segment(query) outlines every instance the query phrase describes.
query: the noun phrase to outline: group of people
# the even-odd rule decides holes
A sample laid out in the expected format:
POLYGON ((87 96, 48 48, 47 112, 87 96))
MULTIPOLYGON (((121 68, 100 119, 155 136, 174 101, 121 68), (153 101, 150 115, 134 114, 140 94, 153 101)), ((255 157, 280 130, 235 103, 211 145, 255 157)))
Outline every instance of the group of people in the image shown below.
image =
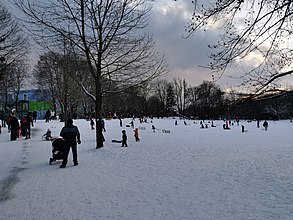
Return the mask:
POLYGON ((30 112, 24 115, 24 116, 19 122, 19 120, 16 114, 16 111, 13 109, 8 115, 6 121, 6 123, 8 127, 8 131, 10 132, 10 140, 13 141, 20 137, 21 136, 26 138, 24 139, 30 139, 31 137, 31 127, 33 127, 34 123, 33 125, 34 120, 33 113, 30 112))
MULTIPOLYGON (((127 142, 127 138, 126 131, 124 130, 122 130, 122 143, 121 147, 128 147, 127 142)), ((138 130, 138 128, 135 128, 134 133, 134 137, 136 142, 139 142, 140 140, 138 130)))
POLYGON ((1 123, 0 126, 0 132, 2 127, 6 127, 6 124, 10 133, 10 140, 13 141, 17 139, 17 138, 21 136, 25 137, 25 139, 29 139, 31 134, 31 127, 33 127, 33 122, 36 122, 37 116, 37 111, 29 112, 27 113, 19 120, 18 116, 15 109, 12 109, 10 113, 6 114, 3 110, 0 114, 1 123))

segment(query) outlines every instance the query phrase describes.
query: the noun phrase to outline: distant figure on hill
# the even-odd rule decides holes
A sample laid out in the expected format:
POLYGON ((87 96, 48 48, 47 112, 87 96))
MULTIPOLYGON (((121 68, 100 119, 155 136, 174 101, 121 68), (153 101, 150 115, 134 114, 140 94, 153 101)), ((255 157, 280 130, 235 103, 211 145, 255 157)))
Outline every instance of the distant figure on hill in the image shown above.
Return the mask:
POLYGON ((138 128, 135 128, 134 133, 135 141, 138 142, 140 141, 138 132, 138 128))
POLYGON ((243 132, 247 132, 249 130, 245 130, 245 129, 244 125, 241 125, 242 131, 243 132))
POLYGON ((120 147, 128 147, 127 144, 127 138, 126 131, 124 130, 122 130, 122 146, 120 147))
POLYGON ((176 119, 175 121, 175 125, 178 125, 178 123, 176 119))
POLYGON ((49 109, 48 109, 45 114, 45 122, 49 122, 51 115, 51 113, 49 109))
POLYGON ((154 125, 152 125, 152 129, 154 133, 156 129, 154 125))
POLYGON ((37 111, 33 111, 32 115, 34 123, 35 121, 36 123, 37 115, 37 111))
POLYGON ((225 124, 223 124, 223 129, 225 130, 229 130, 230 128, 227 123, 225 124))
POLYGON ((101 123, 102 129, 105 133, 106 132, 105 125, 105 121, 103 120, 101 120, 101 123))
POLYGON ((2 127, 6 127, 7 114, 6 116, 6 114, 3 110, 0 114, 0 116, 2 127))
POLYGON ((266 131, 268 128, 268 122, 265 120, 263 124, 263 126, 265 129, 266 131))
POLYGON ((90 118, 90 122, 91 130, 94 130, 94 124, 95 126, 94 118, 90 118))

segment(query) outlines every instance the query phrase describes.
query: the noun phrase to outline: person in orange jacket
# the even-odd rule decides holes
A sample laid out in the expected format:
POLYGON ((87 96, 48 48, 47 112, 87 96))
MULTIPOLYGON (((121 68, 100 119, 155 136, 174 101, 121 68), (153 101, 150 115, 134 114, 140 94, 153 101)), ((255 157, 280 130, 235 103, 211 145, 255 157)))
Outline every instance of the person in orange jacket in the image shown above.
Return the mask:
POLYGON ((134 135, 136 143, 137 142, 139 142, 140 141, 138 132, 138 128, 135 128, 134 133, 135 131, 134 135))

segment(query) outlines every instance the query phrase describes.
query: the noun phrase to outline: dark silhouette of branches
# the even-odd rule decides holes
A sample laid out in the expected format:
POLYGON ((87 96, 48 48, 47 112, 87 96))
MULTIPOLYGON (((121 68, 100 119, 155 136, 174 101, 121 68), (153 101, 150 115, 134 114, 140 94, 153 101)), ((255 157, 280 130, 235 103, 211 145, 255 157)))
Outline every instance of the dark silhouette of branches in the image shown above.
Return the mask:
POLYGON ((293 4, 293 0, 282 0, 284 1, 274 0, 270 1, 264 0, 217 0, 212 3, 199 4, 199 0, 194 0, 195 8, 194 12, 187 27, 188 37, 200 30, 207 31, 212 28, 220 30, 220 37, 218 42, 214 45, 208 45, 214 52, 210 55, 211 61, 207 66, 220 78, 229 67, 239 65, 240 63, 245 65, 245 72, 239 76, 244 80, 242 86, 246 86, 254 88, 255 92, 263 92, 273 87, 279 86, 278 80, 290 74, 292 67, 291 62, 293 54, 291 43, 293 30, 292 26, 293 4))
POLYGON ((26 38, 16 21, 16 19, 12 17, 11 13, 1 4, 0 7, 0 73, 14 63, 24 59, 27 53, 28 49, 28 43, 26 38))

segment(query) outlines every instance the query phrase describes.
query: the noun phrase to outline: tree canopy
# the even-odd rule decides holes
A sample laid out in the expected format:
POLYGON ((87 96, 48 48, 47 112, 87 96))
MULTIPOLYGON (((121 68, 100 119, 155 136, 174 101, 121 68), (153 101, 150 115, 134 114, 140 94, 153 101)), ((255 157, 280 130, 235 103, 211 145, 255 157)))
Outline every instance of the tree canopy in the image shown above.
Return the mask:
POLYGON ((28 42, 25 36, 19 26, 15 18, 11 14, 5 7, 2 3, 0 6, 0 75, 1 77, 1 72, 14 63, 24 59, 27 53, 28 49, 28 42))
POLYGON ((291 61, 293 56, 292 45, 292 36, 293 0, 285 0, 281 1, 277 0, 224 0, 206 1, 194 0, 195 9, 187 27, 188 37, 201 30, 206 31, 213 29, 220 30, 219 41, 214 45, 208 45, 213 51, 210 56, 211 60, 207 67, 211 69, 216 77, 220 77, 227 72, 227 68, 234 66, 239 66, 239 73, 233 73, 243 80, 241 86, 246 86, 253 90, 257 94, 263 93, 280 87, 279 79, 289 75, 293 72, 291 61))
MULTIPOLYGON (((101 123, 102 115, 102 97, 105 93, 102 86, 106 80, 120 85, 120 89, 127 88, 153 79, 166 72, 166 68, 164 56, 159 55, 155 48, 155 44, 151 36, 143 30, 148 24, 148 19, 150 8, 146 0, 107 0, 103 1, 93 0, 90 1, 86 0, 75 1, 63 0, 54 0, 43 2, 32 0, 14 0, 27 17, 26 23, 38 42, 44 45, 48 48, 56 47, 69 49, 72 54, 76 54, 76 57, 84 57, 88 65, 88 69, 87 73, 93 81, 94 88, 93 92, 86 89, 85 85, 80 81, 78 82, 80 86, 95 102, 97 148, 103 147, 102 127, 97 125, 101 123)), ((80 72, 77 67, 76 73, 80 72)))

